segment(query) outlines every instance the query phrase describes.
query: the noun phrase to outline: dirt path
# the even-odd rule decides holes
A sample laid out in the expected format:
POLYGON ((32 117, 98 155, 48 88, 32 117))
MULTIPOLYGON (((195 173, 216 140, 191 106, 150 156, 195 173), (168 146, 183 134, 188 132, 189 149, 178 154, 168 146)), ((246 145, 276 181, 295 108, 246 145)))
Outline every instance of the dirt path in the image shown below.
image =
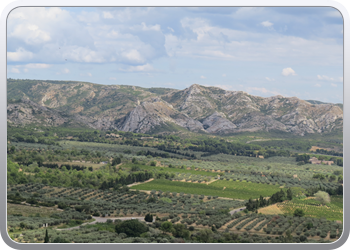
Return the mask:
POLYGON ((248 143, 256 141, 265 141, 278 140, 285 140, 283 139, 257 139, 255 140, 248 141, 245 143, 248 143))
POLYGON ((141 221, 144 221, 144 217, 96 217, 92 216, 93 220, 94 218, 95 220, 91 222, 83 223, 82 225, 74 227, 69 228, 57 229, 56 227, 56 230, 61 231, 69 230, 78 229, 82 226, 90 224, 88 225, 90 225, 98 223, 104 223, 109 219, 114 220, 118 219, 120 220, 124 220, 137 219, 141 221))
POLYGON ((220 179, 215 179, 206 183, 208 185, 214 182, 219 180, 220 179))
POLYGON ((154 180, 154 178, 152 178, 148 180, 143 182, 138 182, 127 185, 129 187, 130 187, 141 184, 149 182, 154 180))
POLYGON ((235 213, 239 212, 240 211, 244 211, 242 210, 246 209, 246 207, 240 207, 242 208, 238 208, 230 211, 229 213, 232 215, 235 213))

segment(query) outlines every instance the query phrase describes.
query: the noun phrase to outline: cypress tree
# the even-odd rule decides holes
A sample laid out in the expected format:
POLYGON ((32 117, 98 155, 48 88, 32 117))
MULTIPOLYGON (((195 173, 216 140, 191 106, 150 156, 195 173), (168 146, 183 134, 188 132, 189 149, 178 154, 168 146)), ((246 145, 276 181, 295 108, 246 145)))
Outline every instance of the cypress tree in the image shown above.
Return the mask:
POLYGON ((291 189, 289 188, 287 191, 287 198, 288 200, 292 200, 293 196, 291 189))
POLYGON ((44 243, 49 243, 49 238, 47 229, 46 228, 45 238, 44 239, 44 243))

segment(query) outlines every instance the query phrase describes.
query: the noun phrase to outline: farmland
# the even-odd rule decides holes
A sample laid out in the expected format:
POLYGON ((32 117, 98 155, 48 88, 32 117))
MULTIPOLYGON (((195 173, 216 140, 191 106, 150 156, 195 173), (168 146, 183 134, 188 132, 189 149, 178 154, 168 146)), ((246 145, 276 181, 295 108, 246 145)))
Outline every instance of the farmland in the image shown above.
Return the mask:
MULTIPOLYGON (((323 165, 299 164, 294 153, 285 156, 275 155, 262 159, 244 152, 240 155, 204 152, 192 150, 198 141, 192 138, 190 143, 179 137, 167 136, 143 140, 139 134, 121 134, 118 139, 110 140, 95 132, 89 134, 96 141, 84 141, 83 136, 78 140, 69 140, 58 130, 57 137, 51 136, 53 142, 33 143, 28 138, 24 141, 11 141, 8 146, 8 230, 12 238, 19 242, 43 242, 44 232, 43 224, 47 223, 52 240, 73 242, 113 242, 117 243, 136 242, 215 242, 327 242, 337 239, 341 233, 341 224, 331 222, 336 219, 342 221, 342 167, 335 165, 323 165), (152 213, 156 222, 147 224, 148 236, 132 237, 116 233, 114 229, 120 221, 113 221, 87 226, 67 232, 57 230, 71 227, 93 220, 91 216, 108 218, 143 217, 152 213), (332 196, 332 203, 327 206, 320 206, 310 199, 304 200, 300 197, 310 197, 319 190, 328 191, 332 196), (315 225, 313 229, 305 231, 306 221, 292 215, 296 208, 304 209, 306 219, 315 225), (160 234, 162 226, 166 221, 182 232, 175 232, 171 235, 160 234), (260 209, 251 206, 243 211, 238 209, 247 206, 249 198, 258 204, 260 209), (214 235, 207 238, 200 238, 206 232, 214 235), (227 213, 236 209, 240 210, 232 214, 227 213), (292 192, 292 197, 287 196, 288 192, 292 192), (261 210, 263 214, 255 213, 261 210), (253 238, 248 234, 255 234, 253 238)), ((219 145, 227 145, 221 141, 207 141, 207 143, 219 142, 219 145)), ((233 141, 229 146, 235 150, 233 141)), ((269 155, 274 155, 273 151, 269 151, 269 155)))
POLYGON ((278 186, 267 185, 244 182, 237 182, 223 181, 219 180, 208 185, 203 184, 180 182, 171 182, 167 180, 155 180, 148 183, 133 186, 133 189, 142 190, 157 190, 173 192, 183 192, 200 195, 207 195, 225 197, 235 199, 239 199, 246 200, 250 198, 257 198, 261 195, 268 196, 279 190, 278 186))
POLYGON ((297 208, 301 209, 305 212, 305 216, 310 217, 321 218, 325 218, 329 220, 336 220, 343 221, 343 208, 339 197, 333 201, 329 204, 323 205, 319 202, 313 199, 308 199, 300 200, 296 199, 291 201, 284 202, 277 205, 281 211, 290 216, 297 208))

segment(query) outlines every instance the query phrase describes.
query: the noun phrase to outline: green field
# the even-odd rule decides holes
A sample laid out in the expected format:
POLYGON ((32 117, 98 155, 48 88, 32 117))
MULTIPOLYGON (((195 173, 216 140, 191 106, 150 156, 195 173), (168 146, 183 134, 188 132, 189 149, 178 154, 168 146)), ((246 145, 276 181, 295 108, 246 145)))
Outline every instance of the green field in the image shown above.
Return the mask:
POLYGON ((308 217, 321 218, 325 218, 329 220, 336 220, 343 221, 343 207, 342 196, 331 196, 331 203, 324 205, 320 205, 320 202, 313 199, 301 200, 297 200, 287 201, 280 204, 278 206, 284 213, 288 215, 292 215, 296 208, 302 209, 305 213, 305 216, 308 217))
POLYGON ((144 170, 153 170, 162 171, 170 173, 185 173, 185 174, 189 173, 193 175, 201 175, 206 176, 217 177, 218 173, 202 171, 184 169, 178 168, 160 167, 144 165, 134 164, 123 164, 122 167, 125 168, 123 167, 131 168, 132 166, 136 166, 144 170))
POLYGON ((204 184, 191 183, 183 182, 172 181, 160 179, 157 179, 150 182, 144 184, 140 184, 132 187, 133 189, 144 190, 157 190, 173 192, 181 192, 193 194, 224 197, 236 199, 248 200, 250 198, 259 198, 260 194, 266 197, 271 195, 279 190, 279 187, 274 185, 260 184, 244 182, 235 182, 219 180, 208 185, 204 184), (226 186, 225 190, 222 189, 226 186))

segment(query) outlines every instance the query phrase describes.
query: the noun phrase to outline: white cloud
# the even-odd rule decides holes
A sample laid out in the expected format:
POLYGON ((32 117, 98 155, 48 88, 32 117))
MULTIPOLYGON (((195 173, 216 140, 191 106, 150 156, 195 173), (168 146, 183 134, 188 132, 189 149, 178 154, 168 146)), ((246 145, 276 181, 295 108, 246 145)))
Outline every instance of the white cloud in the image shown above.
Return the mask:
POLYGON ((168 28, 171 32, 175 32, 174 29, 170 28, 172 27, 167 27, 167 30, 168 28))
POLYGON ((12 67, 14 68, 11 68, 10 72, 13 73, 20 73, 20 70, 18 68, 12 67))
POLYGON ((320 86, 322 85, 318 84, 313 85, 316 87, 322 87, 320 86))
POLYGON ((28 64, 27 64, 23 67, 34 69, 45 69, 50 67, 53 65, 41 63, 30 63, 28 64))
MULTIPOLYGON (((289 35, 283 35, 275 33, 259 33, 251 31, 236 30, 212 25, 210 21, 202 18, 183 18, 180 22, 184 29, 192 31, 196 37, 183 35, 176 36, 173 34, 165 34, 165 47, 168 55, 173 56, 188 57, 206 59, 225 59, 233 61, 251 61, 269 63, 267 62, 280 63, 300 63, 301 60, 314 65, 339 65, 342 61, 343 54, 342 49, 342 45, 338 44, 334 39, 310 39, 289 35)), ((268 29, 274 29, 271 25, 268 29)))
POLYGON ((92 74, 91 73, 87 73, 88 76, 91 77, 92 77, 92 74))
POLYGON ((265 77, 266 80, 271 81, 275 81, 275 79, 267 77, 265 77))
POLYGON ((201 79, 206 79, 206 77, 204 76, 200 76, 201 79))
POLYGON ((109 77, 109 80, 113 80, 116 81, 118 79, 115 77, 109 77))
POLYGON ((23 70, 23 72, 29 72, 29 69, 46 69, 52 66, 53 65, 41 63, 28 63, 30 64, 20 65, 15 65, 14 68, 12 68, 11 72, 16 73, 20 73, 19 69, 22 68, 23 70))
POLYGON ((29 51, 27 51, 23 48, 21 47, 17 49, 16 52, 7 52, 7 59, 10 61, 25 61, 29 60, 33 58, 33 53, 29 51))
POLYGON ((112 14, 109 12, 103 11, 103 18, 108 19, 113 19, 114 18, 112 14))
POLYGON ((160 31, 160 29, 161 29, 159 24, 157 24, 153 26, 148 26, 143 22, 141 23, 142 27, 142 30, 147 31, 147 30, 151 30, 160 31))
POLYGON ((281 74, 285 76, 294 75, 296 75, 295 71, 291 68, 285 68, 283 69, 281 74))
POLYGON ((132 66, 127 67, 129 68, 124 69, 120 68, 119 70, 127 72, 145 72, 154 71, 154 68, 149 64, 144 64, 146 65, 132 66))
POLYGON ((226 74, 223 74, 222 77, 226 77, 226 74))
POLYGON ((12 37, 23 40, 26 43, 30 45, 34 45, 43 43, 47 42, 51 40, 51 37, 49 33, 40 29, 37 25, 28 23, 23 23, 25 24, 18 24, 11 33, 10 32, 7 37, 12 38, 12 37))
POLYGON ((273 26, 273 23, 272 23, 268 21, 263 21, 265 22, 261 22, 261 26, 262 25, 265 27, 269 27, 273 26))
POLYGON ((134 49, 130 50, 126 52, 124 52, 120 55, 129 61, 135 63, 143 63, 145 60, 140 53, 140 52, 134 49))
POLYGON ((247 92, 254 92, 252 93, 256 92, 260 94, 262 93, 265 94, 282 95, 279 92, 275 91, 268 90, 265 88, 252 87, 248 87, 247 90, 247 92))
POLYGON ((332 88, 333 87, 337 87, 337 84, 331 83, 332 88))
POLYGON ((317 77, 319 80, 332 81, 343 82, 343 77, 339 77, 335 78, 329 77, 325 75, 317 75, 317 77))
POLYGON ((68 49, 64 52, 61 55, 61 57, 68 60, 68 61, 72 61, 90 63, 95 63, 93 62, 100 63, 105 62, 106 60, 102 54, 96 51, 92 50, 88 48, 73 46, 72 47, 68 49))

